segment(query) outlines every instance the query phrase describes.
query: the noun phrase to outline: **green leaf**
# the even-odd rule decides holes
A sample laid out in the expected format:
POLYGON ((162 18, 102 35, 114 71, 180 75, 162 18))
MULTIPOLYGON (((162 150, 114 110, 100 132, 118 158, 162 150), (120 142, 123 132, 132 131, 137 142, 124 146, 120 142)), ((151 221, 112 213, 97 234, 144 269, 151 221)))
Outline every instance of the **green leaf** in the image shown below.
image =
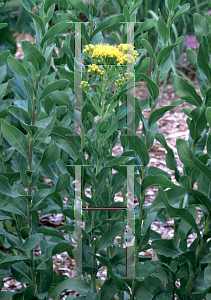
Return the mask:
POLYGON ((117 122, 113 124, 112 124, 104 135, 100 142, 101 147, 107 139, 117 130, 118 126, 118 122, 117 122))
POLYGON ((45 58, 40 52, 37 48, 37 47, 33 45, 33 44, 28 41, 24 40, 26 41, 22 41, 22 49, 27 60, 32 63, 32 64, 37 71, 40 70, 44 69, 46 62, 45 58))
POLYGON ((14 278, 18 281, 22 283, 25 283, 32 284, 31 270, 29 266, 23 261, 15 263, 11 266, 11 271, 14 278))
POLYGON ((123 22, 125 21, 124 16, 124 14, 120 14, 113 16, 109 17, 105 20, 101 22, 93 32, 90 37, 91 40, 99 31, 110 30, 118 28, 122 24, 119 22, 123 22))
POLYGON ((69 173, 65 173, 60 175, 59 176, 58 180, 56 184, 55 192, 59 192, 65 190, 63 189, 67 189, 70 185, 70 177, 69 173))
POLYGON ((97 253, 102 249, 106 248, 112 245, 113 245, 114 239, 119 235, 123 234, 125 230, 126 224, 126 222, 118 224, 117 224, 113 226, 102 234, 102 235, 97 241, 95 247, 95 253, 97 253))
POLYGON ((55 91, 49 94, 49 98, 56 104, 58 105, 62 105, 69 106, 70 102, 70 100, 69 96, 66 92, 60 91, 55 91))
POLYGON ((43 20, 37 15, 31 12, 31 9, 29 3, 28 4, 27 0, 22 0, 23 7, 25 8, 34 20, 39 28, 41 29, 43 36, 45 33, 45 26, 43 20))
POLYGON ((11 56, 9 56, 7 60, 10 68, 13 72, 24 79, 32 86, 33 86, 33 83, 31 78, 29 74, 23 65, 24 64, 21 64, 18 60, 11 56))
POLYGON ((5 195, 1 194, 0 195, 0 210, 10 212, 12 212, 18 215, 20 215, 26 218, 27 218, 27 207, 25 202, 18 198, 14 197, 5 197, 5 195))
POLYGON ((44 43, 50 39, 51 38, 57 36, 55 35, 63 31, 67 31, 71 26, 72 25, 67 22, 63 21, 64 22, 61 22, 57 24, 56 24, 47 31, 43 38, 41 42, 41 47, 43 47, 44 43))
POLYGON ((5 51, 0 54, 0 64, 7 61, 8 56, 10 55, 10 51, 8 50, 5 51))
POLYGON ((197 13, 195 13, 193 17, 194 21, 194 25, 196 40, 200 43, 201 43, 201 39, 203 34, 207 36, 209 36, 208 35, 210 31, 209 25, 206 19, 201 15, 197 13))
POLYGON ((185 100, 188 103, 197 106, 201 106, 202 102, 201 98, 196 92, 193 86, 192 86, 183 80, 180 76, 175 75, 174 76, 172 72, 171 76, 172 84, 174 88, 176 93, 178 94, 180 98, 185 100))
POLYGON ((65 79, 60 79, 46 86, 42 93, 40 97, 40 100, 46 96, 50 93, 56 90, 64 88, 69 84, 69 81, 65 79))
POLYGON ((41 165, 45 164, 49 164, 54 162, 57 161, 58 157, 58 145, 55 143, 51 143, 53 144, 48 145, 45 150, 42 156, 41 162, 40 163, 41 165))
POLYGON ((88 7, 83 1, 79 0, 67 0, 67 1, 72 7, 77 9, 85 14, 89 20, 89 9, 88 7))
POLYGON ((185 102, 182 100, 176 100, 171 103, 171 105, 162 107, 158 109, 153 111, 150 115, 148 119, 148 126, 150 126, 164 116, 165 113, 173 108, 177 107, 178 106, 183 103, 185 102))
POLYGON ((36 147, 48 137, 52 130, 54 125, 55 119, 56 116, 54 115, 53 117, 47 118, 43 120, 39 121, 36 122, 35 125, 36 126, 39 128, 38 132, 36 133, 34 137, 34 141, 33 146, 36 147))
POLYGON ((93 292, 92 288, 89 283, 86 282, 80 279, 66 279, 56 286, 57 287, 53 290, 52 297, 55 300, 60 300, 60 295, 63 291, 67 290, 71 290, 70 289, 77 292, 77 293, 82 294, 89 292, 93 292))
POLYGON ((41 233, 38 233, 34 234, 28 237, 22 245, 21 248, 24 251, 28 251, 33 249, 40 243, 43 238, 43 234, 41 233))
POLYGON ((181 254, 182 253, 175 245, 172 239, 157 239, 159 240, 152 241, 151 245, 153 250, 159 255, 162 255, 168 257, 174 258, 181 254))
POLYGON ((189 147, 187 142, 186 141, 181 139, 177 139, 176 144, 177 149, 180 160, 186 167, 189 167, 194 169, 202 173, 206 176, 209 181, 211 181, 211 170, 204 164, 194 155, 192 151, 189 147))
POLYGON ((178 217, 183 220, 187 223, 194 229, 197 234, 198 238, 200 238, 200 232, 193 216, 189 211, 188 209, 182 208, 175 208, 171 206, 168 202, 168 199, 165 192, 161 186, 158 189, 158 194, 160 198, 164 203, 166 207, 167 211, 168 214, 170 218, 178 218, 178 217))
POLYGON ((157 60, 154 53, 153 49, 149 42, 147 40, 143 39, 142 42, 142 43, 145 47, 149 53, 153 60, 156 66, 157 63, 157 60))
POLYGON ((159 95, 159 88, 156 83, 151 80, 147 75, 143 74, 138 74, 146 81, 148 89, 148 90, 152 98, 152 99, 156 100, 159 95))
POLYGON ((159 67, 165 63, 167 61, 171 55, 173 50, 183 39, 183 37, 181 37, 176 40, 175 44, 169 46, 164 48, 164 49, 160 51, 157 57, 157 63, 159 67))
POLYGON ((173 23, 183 14, 188 10, 189 10, 190 6, 190 3, 187 3, 185 4, 177 11, 172 20, 170 25, 171 27, 173 23))
POLYGON ((211 202, 209 198, 201 192, 198 191, 191 188, 191 181, 190 177, 186 175, 182 175, 180 179, 180 182, 181 186, 185 188, 189 195, 193 195, 195 200, 193 204, 204 205, 210 214, 211 212, 211 202))
POLYGON ((129 11, 126 4, 123 9, 124 17, 125 15, 125 20, 126 22, 130 22, 131 21, 130 18, 131 20, 129 11))
POLYGON ((78 150, 77 149, 74 143, 68 140, 57 139, 57 143, 60 148, 67 152, 70 156, 70 157, 76 161, 79 156, 78 150))
POLYGON ((30 262, 31 260, 31 259, 22 255, 13 256, 8 254, 5 254, 4 257, 1 258, 0 263, 0 269, 3 269, 13 264, 14 263, 21 261, 26 261, 30 262))
POLYGON ((43 227, 38 227, 37 231, 39 234, 43 234, 45 236, 52 236, 57 237, 63 240, 65 240, 64 236, 55 228, 51 228, 46 226, 41 226, 43 227))
POLYGON ((0 23, 0 30, 8 26, 8 24, 6 23, 0 23))
POLYGON ((44 5, 44 12, 47 13, 49 8, 53 5, 57 3, 59 1, 57 0, 45 0, 44 5))
POLYGON ((159 33, 165 44, 167 43, 170 37, 170 32, 167 26, 162 17, 161 15, 158 20, 158 29, 159 33))
POLYGON ((22 196, 16 192, 10 185, 8 181, 8 178, 2 175, 0 175, 0 193, 3 193, 1 194, 6 195, 12 197, 17 197, 22 196))
POLYGON ((1 127, 2 133, 4 137, 9 143, 13 148, 14 148, 27 159, 28 159, 29 151, 29 144, 27 139, 25 135, 18 129, 13 126, 8 124, 2 119, 1 120, 1 127))
POLYGON ((135 151, 140 158, 143 164, 143 166, 146 166, 149 162, 150 158, 145 144, 141 138, 135 135, 133 135, 133 132, 129 129, 127 129, 127 133, 131 135, 125 135, 126 138, 129 142, 129 148, 135 150, 135 151))
POLYGON ((180 2, 180 0, 167 0, 167 4, 169 9, 170 10, 174 11, 178 6, 180 2))
POLYGON ((200 45, 198 51, 197 59, 198 65, 199 68, 203 71, 207 78, 209 83, 211 82, 211 69, 209 65, 209 46, 207 38, 203 33, 200 45))
POLYGON ((149 19, 145 21, 140 24, 138 29, 135 33, 135 36, 140 33, 144 31, 146 31, 150 29, 156 24, 157 20, 153 18, 149 19))
POLYGON ((164 189, 169 188, 181 188, 180 186, 176 185, 170 180, 165 176, 161 174, 159 175, 149 175, 144 178, 142 182, 141 189, 142 194, 147 188, 154 186, 162 186, 164 189))
POLYGON ((187 59, 192 65, 196 70, 198 70, 197 55, 195 51, 193 49, 189 48, 186 50, 186 57, 187 59))

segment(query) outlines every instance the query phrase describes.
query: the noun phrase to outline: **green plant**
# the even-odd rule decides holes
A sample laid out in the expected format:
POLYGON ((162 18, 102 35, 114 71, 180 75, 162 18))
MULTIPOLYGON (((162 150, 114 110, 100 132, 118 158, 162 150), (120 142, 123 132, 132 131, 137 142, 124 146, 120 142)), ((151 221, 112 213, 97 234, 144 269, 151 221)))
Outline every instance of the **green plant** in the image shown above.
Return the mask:
POLYGON ((155 55, 149 42, 147 32, 155 23, 154 19, 147 20, 135 29, 135 52, 132 46, 127 45, 127 24, 123 24, 123 34, 121 42, 116 34, 112 34, 119 47, 104 45, 103 31, 116 29, 124 22, 135 21, 140 1, 130 1, 130 10, 124 8, 124 14, 110 16, 99 25, 95 17, 103 1, 90 1, 89 7, 80 0, 59 1, 60 11, 54 12, 56 1, 45 0, 38 6, 39 14, 31 13, 36 1, 23 0, 23 5, 33 19, 32 26, 36 32, 36 45, 23 40, 22 45, 24 56, 22 64, 6 51, 0 54, 0 63, 6 61, 24 87, 22 102, 17 96, 17 89, 13 88, 16 97, 12 106, 4 96, 7 91, 7 82, 2 84, 0 92, 1 98, 0 114, 1 132, 0 142, 1 158, 0 191, 0 242, 4 249, 0 254, 1 286, 3 277, 12 276, 24 285, 20 292, 0 291, 1 299, 46 300, 58 300, 63 290, 72 289, 82 296, 75 299, 153 299, 175 299, 175 294, 180 300, 203 299, 211 295, 210 278, 210 217, 211 209, 209 188, 211 179, 210 162, 210 74, 210 16, 195 14, 194 21, 196 38, 200 44, 198 55, 192 49, 187 49, 187 58, 196 69, 203 99, 197 94, 194 88, 177 75, 171 75, 172 83, 181 100, 174 101, 170 105, 156 109, 159 97, 159 84, 165 79, 171 66, 171 53, 182 41, 182 37, 177 38, 175 44, 167 46, 170 38, 169 30, 173 23, 180 0, 167 0, 168 22, 160 18, 158 24, 160 36, 159 53, 155 55), (184 164, 184 175, 180 174, 172 149, 167 145, 164 135, 157 132, 157 122, 168 111, 186 102, 196 106, 193 110, 186 107, 183 111, 190 117, 187 121, 190 131, 189 142, 177 139, 177 148, 180 161, 184 164), (135 278, 127 278, 125 239, 127 197, 130 180, 127 176, 127 167, 134 168, 134 178, 135 194, 139 203, 135 210, 135 278), (71 258, 78 259, 79 239, 72 232, 79 233, 76 222, 81 216, 77 197, 82 196, 84 226, 82 233, 82 272, 77 279, 69 279, 65 276, 58 276, 53 273, 53 255, 66 251, 71 258), (81 25, 83 53, 82 108, 79 112, 74 105, 74 94, 80 91, 74 80, 78 80, 76 74, 78 50, 74 43, 74 34, 68 34, 66 30, 79 31, 74 26, 79 12, 84 12, 90 23, 81 25), (129 127, 130 113, 127 96, 133 76, 137 87, 142 79, 147 83, 149 97, 140 101, 135 97, 135 117, 134 132, 129 127), (177 183, 173 183, 171 176, 161 169, 149 166, 150 159, 149 152, 156 138, 166 150, 166 166, 174 172, 177 183), (167 216, 175 220, 174 239, 162 239, 161 235, 150 229, 154 220, 164 221, 167 216), (45 226, 39 227, 39 211, 62 213, 66 224, 55 229, 45 226), (150 206, 145 206, 145 191, 152 186, 158 186, 158 195, 150 206), (107 267, 107 278, 97 294, 96 274, 101 266, 107 267), (99 208, 119 208, 113 197, 123 188, 122 210, 103 210, 99 208), (153 261, 138 254, 151 248, 157 253, 158 261, 153 261), (119 133, 123 152, 120 156, 112 156, 112 150, 117 142, 119 133), (150 78, 145 74, 151 58, 155 66, 150 78), (73 129, 76 117, 81 127, 81 136, 73 129), (196 207, 200 207, 203 214, 199 226, 196 221, 198 215, 196 207), (35 258, 33 250, 39 243, 42 253, 35 258), (188 247, 187 240, 190 233, 195 235, 195 241, 188 247), (150 114, 147 121, 141 111, 150 107, 150 114), (142 121, 142 133, 140 137, 136 135, 140 120, 142 121), (80 192, 74 192, 74 180, 79 182, 80 192), (135 77, 128 69, 135 60, 135 77), (21 128, 14 126, 12 119, 20 120, 21 128), (45 177, 51 178, 51 184, 42 183, 45 177), (49 23, 53 16, 56 23, 50 28, 49 23), (87 188, 91 188, 91 198, 85 194, 87 188), (117 235, 121 237, 120 242, 113 242, 117 235), (78 244, 76 250, 72 243, 74 238, 78 244), (147 51, 151 57, 141 59, 147 51), (197 181, 198 191, 193 188, 197 181), (175 283, 180 280, 180 289, 175 283), (118 172, 112 175, 112 168, 118 172), (63 235, 61 231, 67 233, 68 237, 63 235), (82 167, 82 175, 78 170, 82 167))

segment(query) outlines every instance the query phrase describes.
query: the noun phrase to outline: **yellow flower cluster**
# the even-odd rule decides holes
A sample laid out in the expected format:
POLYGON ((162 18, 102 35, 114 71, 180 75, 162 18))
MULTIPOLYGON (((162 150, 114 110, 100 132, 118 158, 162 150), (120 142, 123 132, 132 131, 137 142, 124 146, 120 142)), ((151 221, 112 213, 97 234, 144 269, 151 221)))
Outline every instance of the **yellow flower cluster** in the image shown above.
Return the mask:
POLYGON ((127 82, 128 74, 126 73, 122 74, 121 75, 120 73, 119 78, 117 81, 116 79, 115 86, 117 90, 121 87, 125 86, 127 82))
POLYGON ((87 84, 89 83, 85 81, 81 81, 81 85, 79 86, 85 91, 89 91, 87 90, 91 91, 90 84, 87 84))
POLYGON ((90 66, 89 64, 88 69, 89 67, 88 72, 96 74, 103 75, 104 73, 105 72, 100 70, 102 69, 98 68, 100 67, 94 64, 91 65, 90 66))
POLYGON ((129 56, 127 53, 127 48, 129 47, 130 52, 132 52, 134 56, 134 61, 138 55, 137 51, 134 50, 132 45, 128 44, 120 44, 118 47, 112 46, 108 44, 104 44, 100 43, 101 44, 95 45, 96 46, 90 44, 85 46, 85 49, 83 50, 87 55, 93 59, 94 63, 103 64, 116 64, 118 65, 123 64, 127 64, 127 60, 129 62, 133 62, 133 58, 131 54, 129 56))

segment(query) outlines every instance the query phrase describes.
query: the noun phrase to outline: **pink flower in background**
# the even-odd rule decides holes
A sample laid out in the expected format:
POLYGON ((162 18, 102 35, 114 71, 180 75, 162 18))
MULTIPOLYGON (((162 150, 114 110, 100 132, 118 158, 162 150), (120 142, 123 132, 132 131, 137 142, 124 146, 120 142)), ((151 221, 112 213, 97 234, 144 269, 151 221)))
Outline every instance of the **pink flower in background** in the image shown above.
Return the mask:
POLYGON ((197 41, 195 36, 193 35, 191 36, 187 35, 184 40, 184 42, 188 48, 192 48, 195 49, 199 47, 199 43, 197 41))

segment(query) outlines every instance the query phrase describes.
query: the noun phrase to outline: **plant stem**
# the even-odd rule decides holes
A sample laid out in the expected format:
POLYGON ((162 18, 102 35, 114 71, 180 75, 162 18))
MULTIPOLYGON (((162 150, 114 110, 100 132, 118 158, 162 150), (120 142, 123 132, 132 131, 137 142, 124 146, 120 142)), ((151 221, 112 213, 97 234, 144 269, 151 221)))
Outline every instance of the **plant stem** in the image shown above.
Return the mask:
MULTIPOLYGON (((29 153, 28 168, 31 172, 32 166, 32 161, 33 143, 33 137, 31 133, 30 138, 29 153)), ((33 267, 33 249, 30 250, 31 266, 32 282, 34 285, 35 281, 35 273, 33 267)), ((28 198, 27 200, 27 214, 29 227, 31 228, 31 213, 30 215, 31 202, 28 198)), ((34 95, 33 104, 32 120, 31 125, 34 125, 35 123, 35 116, 36 99, 37 95, 34 95)), ((31 184, 31 180, 30 176, 32 175, 29 175, 28 178, 28 196, 31 196, 32 189, 31 184)), ((38 72, 36 78, 35 86, 36 92, 38 89, 39 79, 39 75, 38 72)))
MULTIPOLYGON (((92 14, 91 20, 89 34, 90 37, 91 35, 93 31, 93 29, 94 17, 92 14)), ((94 6, 96 6, 96 0, 94 0, 94 6)))

